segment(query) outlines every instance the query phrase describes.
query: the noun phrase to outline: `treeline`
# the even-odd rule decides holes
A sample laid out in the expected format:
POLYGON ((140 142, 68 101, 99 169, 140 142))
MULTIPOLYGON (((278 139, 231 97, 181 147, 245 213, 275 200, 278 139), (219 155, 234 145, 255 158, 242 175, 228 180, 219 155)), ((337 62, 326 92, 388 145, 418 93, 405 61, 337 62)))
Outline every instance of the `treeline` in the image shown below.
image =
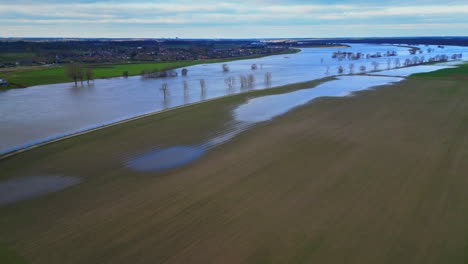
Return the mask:
POLYGON ((72 63, 65 65, 64 71, 66 76, 68 77, 75 82, 76 86, 79 80, 82 84, 85 80, 88 82, 94 79, 94 73, 92 69, 86 67, 82 64, 76 63, 72 63))
POLYGON ((351 43, 361 43, 382 44, 398 44, 421 45, 443 45, 464 46, 468 46, 468 37, 410 37, 406 38, 372 38, 350 39, 334 39, 338 42, 351 43))

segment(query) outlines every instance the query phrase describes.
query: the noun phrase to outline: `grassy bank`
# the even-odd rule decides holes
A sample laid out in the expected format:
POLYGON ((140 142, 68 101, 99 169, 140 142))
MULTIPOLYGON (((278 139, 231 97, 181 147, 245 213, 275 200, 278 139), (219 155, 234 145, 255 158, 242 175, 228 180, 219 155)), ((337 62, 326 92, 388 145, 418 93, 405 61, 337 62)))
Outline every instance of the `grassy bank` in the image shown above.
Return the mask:
MULTIPOLYGON (((271 55, 260 55, 254 56, 233 58, 187 61, 163 62, 143 63, 115 64, 90 64, 89 67, 93 69, 95 79, 104 78, 117 77, 122 76, 124 71, 128 71, 129 76, 139 75, 142 70, 147 70, 147 69, 160 71, 165 70, 191 66, 199 64, 227 62, 237 60, 250 59, 263 57, 271 55)), ((23 69, 19 68, 5 69, 0 70, 0 78, 4 79, 11 83, 18 84, 18 86, 29 86, 49 84, 69 82, 71 81, 65 74, 63 66, 52 66, 50 67, 30 67, 23 69)), ((293 49, 288 52, 283 54, 296 53, 301 50, 293 49)))
POLYGON ((232 108, 252 97, 311 87, 319 82, 313 82, 237 95, 162 113, 44 146, 0 161, 1 180, 32 175, 60 175, 81 177, 85 182, 74 187, 35 199, 0 207, 0 240, 33 263, 214 263, 414 263, 419 264, 464 263, 468 257, 468 182, 466 178, 468 171, 468 97, 467 82, 459 79, 438 79, 411 78, 396 84, 360 92, 354 97, 320 98, 270 121, 262 123, 231 141, 210 151, 196 161, 183 167, 161 172, 136 172, 124 166, 127 157, 143 153, 153 146, 163 147, 196 144, 226 128, 226 123, 232 119, 232 108))
POLYGON ((461 64, 454 68, 451 68, 443 69, 431 72, 423 73, 419 73, 411 75, 411 77, 416 78, 442 79, 450 79, 457 80, 455 79, 467 80, 468 78, 468 63, 466 62, 462 64, 461 64))

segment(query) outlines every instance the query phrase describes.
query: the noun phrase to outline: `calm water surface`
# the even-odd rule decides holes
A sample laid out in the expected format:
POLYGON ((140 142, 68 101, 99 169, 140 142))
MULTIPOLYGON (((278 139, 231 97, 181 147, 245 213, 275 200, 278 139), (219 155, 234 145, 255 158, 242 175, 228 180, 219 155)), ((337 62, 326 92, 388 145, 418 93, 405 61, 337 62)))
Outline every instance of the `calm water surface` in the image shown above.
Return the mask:
POLYGON ((403 78, 393 77, 351 76, 342 76, 335 80, 321 84, 314 88, 300 90, 287 93, 257 97, 250 99, 245 103, 240 105, 233 110, 233 120, 229 121, 230 125, 225 131, 221 131, 211 138, 197 144, 189 146, 174 146, 166 148, 152 150, 142 155, 128 158, 124 161, 125 166, 138 171, 159 171, 181 166, 195 160, 204 154, 209 149, 226 142, 248 129, 255 124, 261 122, 268 121, 291 110, 292 109, 305 104, 318 97, 331 96, 346 96, 350 95, 354 92, 363 90, 378 86, 389 84, 403 80, 403 78))
MULTIPOLYGON (((349 73, 349 64, 353 62, 356 73, 362 64, 371 70, 373 61, 378 61, 380 70, 387 68, 388 58, 364 59, 357 61, 331 59, 331 54, 336 51, 372 53, 397 50, 401 63, 407 58, 412 58, 407 48, 379 45, 353 44, 352 48, 312 49, 304 49, 298 54, 279 55, 256 59, 236 61, 228 63, 230 69, 229 73, 222 73, 221 64, 207 64, 188 67, 188 76, 163 79, 143 80, 139 77, 105 79, 95 80, 91 85, 75 86, 71 83, 36 86, 27 88, 4 91, 0 93, 0 154, 40 142, 111 123, 147 113, 234 93, 246 91, 240 88, 239 75, 254 74, 255 82, 251 89, 260 89, 316 79, 331 75, 336 75, 338 66, 343 65, 345 73, 349 73), (228 89, 224 79, 229 77, 237 78, 233 89, 228 89), (168 83, 169 95, 165 99, 160 90, 162 83, 168 83), (272 76, 271 84, 265 84, 264 77, 266 72, 270 72, 272 76), (200 89, 200 79, 205 79, 206 89, 200 89), (258 69, 253 71, 250 66, 257 63, 258 69), (188 85, 188 89, 184 91, 184 80, 188 85)), ((441 54, 463 53, 465 59, 468 55, 468 49, 464 47, 447 47, 443 49, 435 49, 435 53, 418 55, 428 57, 441 54)))

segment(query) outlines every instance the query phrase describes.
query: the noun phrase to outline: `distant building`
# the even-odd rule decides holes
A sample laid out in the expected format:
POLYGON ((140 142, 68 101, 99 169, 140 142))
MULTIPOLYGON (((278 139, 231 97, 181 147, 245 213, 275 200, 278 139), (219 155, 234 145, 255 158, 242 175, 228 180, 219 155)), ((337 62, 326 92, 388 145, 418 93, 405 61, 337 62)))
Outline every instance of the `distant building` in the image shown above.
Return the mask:
POLYGON ((8 82, 6 80, 0 79, 0 86, 8 86, 8 82))

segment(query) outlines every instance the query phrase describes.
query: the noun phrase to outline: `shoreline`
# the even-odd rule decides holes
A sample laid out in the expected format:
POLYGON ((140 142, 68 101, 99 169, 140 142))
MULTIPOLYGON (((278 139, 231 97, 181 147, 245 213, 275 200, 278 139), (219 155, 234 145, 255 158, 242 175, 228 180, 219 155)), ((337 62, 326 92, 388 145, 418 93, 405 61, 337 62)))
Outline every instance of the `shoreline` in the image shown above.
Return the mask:
MULTIPOLYGON (((73 132, 47 140, 46 138, 43 142, 34 143, 30 143, 31 145, 24 144, 23 147, 19 146, 19 149, 8 150, 4 153, 0 153, 0 160, 8 158, 17 154, 56 142, 103 129, 111 127, 151 116, 164 113, 170 111, 188 107, 208 102, 231 97, 243 95, 246 95, 257 92, 273 92, 279 89, 287 89, 291 87, 298 86, 314 82, 325 82, 341 75, 331 75, 331 76, 314 80, 278 86, 266 89, 254 90, 237 93, 218 97, 170 108, 153 112, 147 113, 115 122, 105 124, 95 127, 87 129, 81 131, 73 132)), ((341 76, 345 76, 351 75, 358 76, 383 77, 398 77, 406 79, 411 76, 399 76, 379 75, 375 75, 364 73, 355 73, 353 74, 345 74, 341 76)), ((409 66, 407 67, 400 67, 403 68, 408 68, 413 66, 409 66)), ((385 71, 384 69, 379 71, 385 71)), ((302 88, 298 88, 297 90, 302 88)))
MULTIPOLYGON (((323 78, 302 82, 273 87, 268 89, 253 90, 249 91, 232 94, 205 100, 161 110, 140 115, 130 118, 125 119, 115 122, 109 124, 105 124, 97 127, 91 128, 76 132, 72 132, 52 139, 43 141, 44 142, 32 143, 30 145, 13 150, 0 154, 0 160, 3 160, 18 154, 34 149, 50 144, 74 137, 86 134, 107 128, 137 120, 151 116, 160 114, 174 110, 180 109, 204 103, 227 98, 237 96, 268 91, 270 92, 281 89, 295 89, 292 87, 296 86, 305 85, 314 82, 320 83, 322 82, 326 82, 333 79, 336 76, 330 76, 323 78)), ((302 89, 303 88, 298 88, 294 90, 302 89)))
MULTIPOLYGON (((156 66, 160 63, 187 63, 187 65, 163 68, 159 70, 159 72, 164 71, 171 70, 203 64, 207 64, 220 63, 244 60, 261 58, 271 56, 300 53, 301 49, 292 48, 288 51, 274 54, 264 54, 247 56, 239 57, 221 58, 204 60, 180 61, 171 61, 157 62, 153 65, 156 66)), ((42 66, 26 67, 24 70, 20 68, 9 68, 0 70, 0 75, 5 74, 17 73, 40 70, 49 69, 58 69, 63 67, 65 65, 55 65, 53 66, 42 66)), ((0 91, 6 91, 12 89, 21 89, 35 86, 44 85, 49 85, 65 83, 72 83, 74 82, 69 80, 65 81, 53 81, 45 83, 39 83, 32 85, 24 85, 15 81, 8 81, 9 77, 1 77, 17 87, 0 87, 0 91)), ((114 64, 112 63, 90 64, 90 66, 100 66, 105 65, 111 67, 126 65, 153 64, 152 62, 142 62, 138 63, 118 63, 114 64)), ((93 80, 117 78, 122 76, 122 74, 116 75, 108 76, 97 78, 93 80)), ((141 74, 129 74, 128 77, 137 76, 141 76, 141 74)))

